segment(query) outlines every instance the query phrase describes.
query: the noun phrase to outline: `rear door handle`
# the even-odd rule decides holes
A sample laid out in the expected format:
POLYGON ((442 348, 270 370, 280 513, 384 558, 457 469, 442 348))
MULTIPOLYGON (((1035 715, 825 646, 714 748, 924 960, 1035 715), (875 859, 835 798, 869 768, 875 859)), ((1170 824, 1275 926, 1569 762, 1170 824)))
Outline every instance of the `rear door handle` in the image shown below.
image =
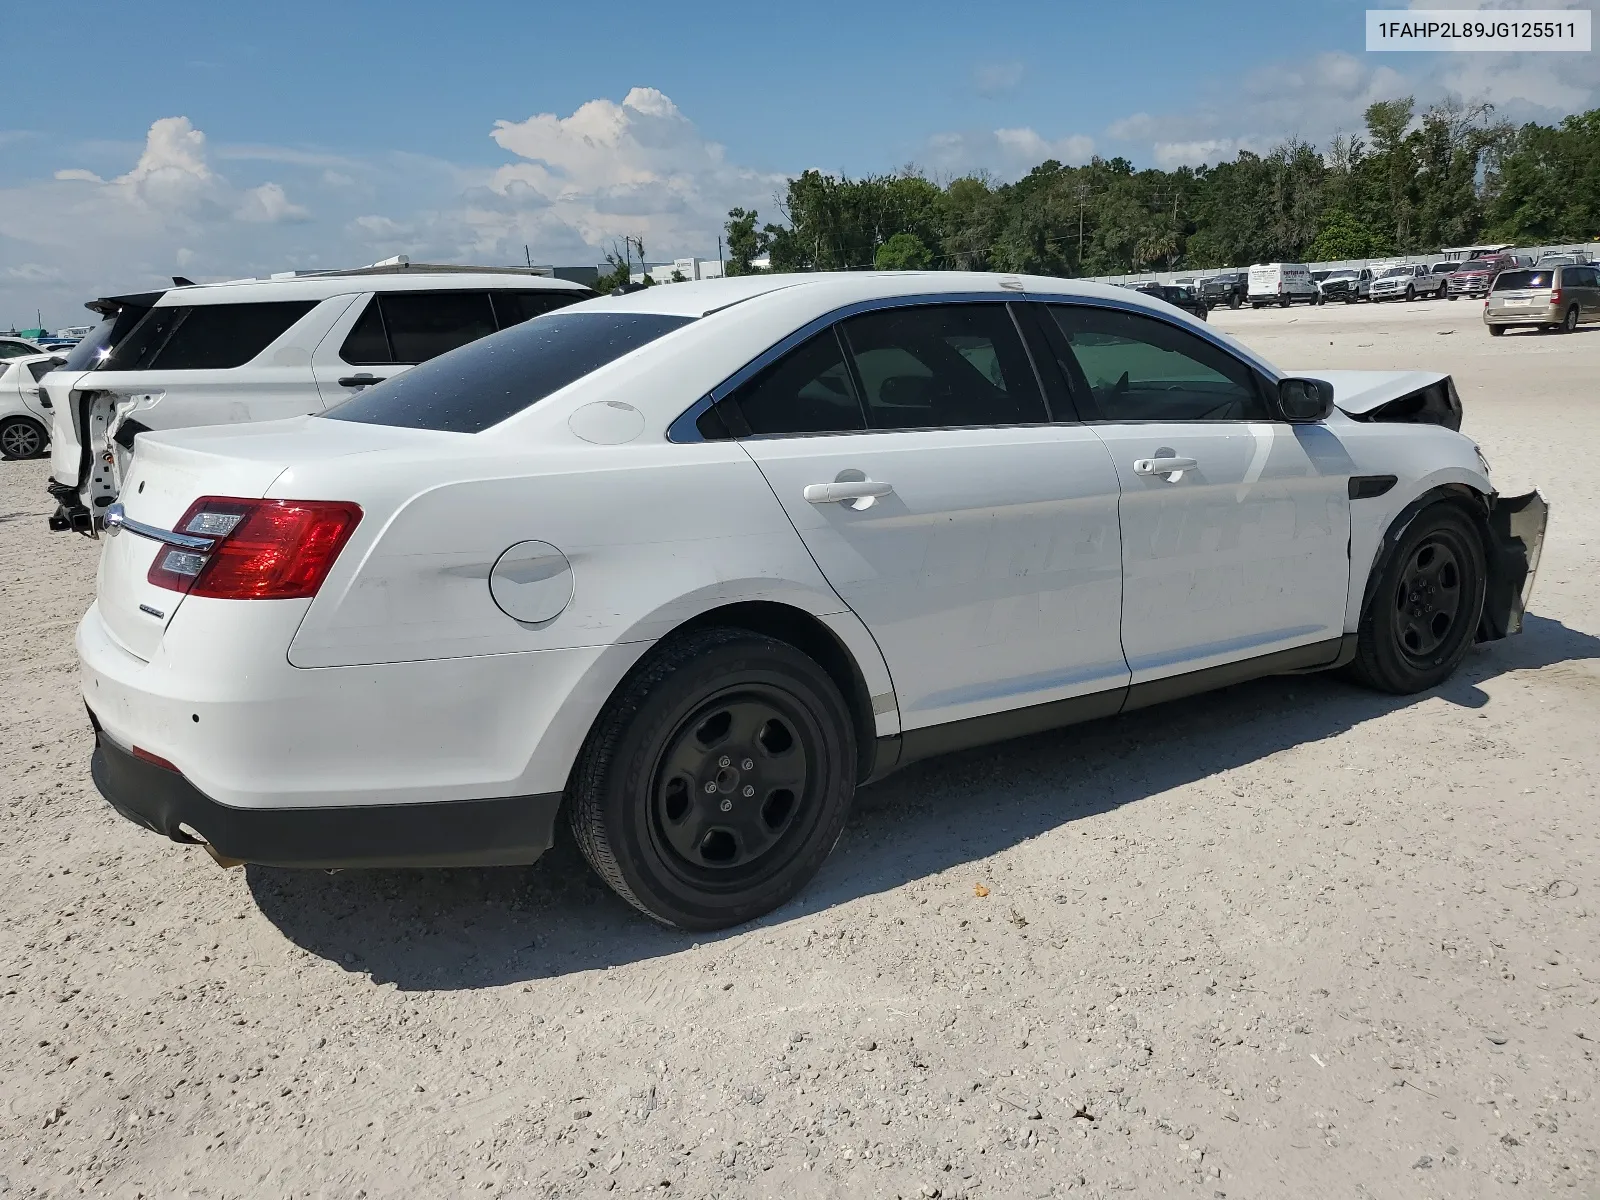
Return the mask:
POLYGON ((341 377, 336 380, 340 387, 357 388, 368 386, 381 382, 386 378, 373 375, 369 373, 361 373, 354 375, 341 377))
POLYGON ((1185 470, 1196 468, 1198 464, 1195 459, 1184 457, 1164 457, 1134 460, 1133 472, 1140 476, 1170 476, 1185 470))
POLYGON ((894 490, 890 483, 878 481, 861 480, 855 481, 810 484, 804 487, 803 496, 806 501, 816 505, 838 502, 869 500, 891 494, 894 490))

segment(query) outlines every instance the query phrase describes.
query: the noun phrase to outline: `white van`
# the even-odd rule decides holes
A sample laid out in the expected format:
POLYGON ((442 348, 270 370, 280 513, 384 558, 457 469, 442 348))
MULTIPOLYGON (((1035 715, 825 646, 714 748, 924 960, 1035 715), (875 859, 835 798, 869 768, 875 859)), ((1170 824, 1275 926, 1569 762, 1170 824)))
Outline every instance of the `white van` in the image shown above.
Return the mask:
POLYGON ((52 409, 50 493, 58 503, 50 528, 92 533, 119 490, 139 432, 276 419, 322 411, 393 374, 488 334, 595 294, 587 288, 536 269, 422 265, 400 259, 371 267, 199 285, 176 286, 164 291, 95 301, 89 307, 106 317, 43 382, 52 409))
POLYGON ((1282 307, 1289 307, 1292 302, 1321 303, 1322 294, 1307 265, 1298 263, 1253 264, 1248 271, 1247 298, 1253 308, 1275 303, 1282 307))

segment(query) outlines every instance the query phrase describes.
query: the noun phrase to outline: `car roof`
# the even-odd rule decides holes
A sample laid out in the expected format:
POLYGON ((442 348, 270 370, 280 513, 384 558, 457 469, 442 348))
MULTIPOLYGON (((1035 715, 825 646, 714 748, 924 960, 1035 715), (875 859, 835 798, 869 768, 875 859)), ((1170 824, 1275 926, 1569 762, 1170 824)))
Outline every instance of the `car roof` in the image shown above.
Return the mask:
POLYGON ((825 311, 859 302, 905 296, 1007 292, 1089 297, 1127 301, 1133 289, 1086 281, 1016 274, 952 271, 895 271, 887 272, 831 272, 760 275, 660 285, 583 302, 583 311, 616 311, 699 317, 758 298, 787 293, 825 311))
POLYGON ((159 307, 232 303, 254 303, 274 301, 319 301, 337 295, 371 292, 504 289, 590 293, 590 289, 568 280, 524 273, 464 272, 375 273, 346 273, 232 281, 176 286, 166 290, 154 304, 159 307))

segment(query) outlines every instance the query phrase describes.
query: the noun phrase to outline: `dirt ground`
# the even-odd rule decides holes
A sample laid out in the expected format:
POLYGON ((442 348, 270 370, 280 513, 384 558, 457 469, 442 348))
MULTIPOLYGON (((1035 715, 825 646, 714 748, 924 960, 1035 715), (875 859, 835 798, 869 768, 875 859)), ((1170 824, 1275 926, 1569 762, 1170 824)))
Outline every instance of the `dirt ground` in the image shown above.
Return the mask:
POLYGON ((1433 694, 1398 700, 1320 676, 1276 680, 926 764, 863 792, 839 850, 802 898, 761 923, 720 936, 688 937, 651 927, 601 887, 565 842, 533 869, 355 873, 219 870, 201 850, 169 844, 112 814, 88 781, 90 740, 76 681, 71 629, 91 598, 96 545, 46 531, 45 461, 0 464, 0 900, 0 1195, 13 1196, 693 1196, 1479 1197, 1600 1194, 1596 1053, 1600 1046, 1596 767, 1600 765, 1600 469, 1600 327, 1569 336, 1486 336, 1477 302, 1220 312, 1215 321, 1286 367, 1441 368, 1456 374, 1473 434, 1508 492, 1537 481, 1553 504, 1551 533, 1526 634, 1474 653, 1456 678, 1433 694))

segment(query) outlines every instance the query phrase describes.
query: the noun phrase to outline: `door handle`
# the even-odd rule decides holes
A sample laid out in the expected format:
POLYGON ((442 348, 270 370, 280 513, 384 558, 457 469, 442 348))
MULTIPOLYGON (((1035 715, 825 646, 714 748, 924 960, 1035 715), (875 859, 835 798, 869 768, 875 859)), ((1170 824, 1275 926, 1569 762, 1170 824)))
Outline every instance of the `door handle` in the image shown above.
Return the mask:
POLYGON ((803 496, 808 503, 817 504, 875 499, 893 493, 893 486, 886 482, 859 480, 853 481, 811 484, 804 487, 803 496))
POLYGON ((368 386, 383 381, 385 377, 380 377, 367 373, 360 373, 355 375, 341 377, 336 380, 340 387, 358 388, 368 386))
POLYGON ((1197 462, 1194 458, 1180 457, 1162 457, 1135 460, 1133 464, 1134 474, 1141 476, 1171 476, 1197 467, 1197 462))

